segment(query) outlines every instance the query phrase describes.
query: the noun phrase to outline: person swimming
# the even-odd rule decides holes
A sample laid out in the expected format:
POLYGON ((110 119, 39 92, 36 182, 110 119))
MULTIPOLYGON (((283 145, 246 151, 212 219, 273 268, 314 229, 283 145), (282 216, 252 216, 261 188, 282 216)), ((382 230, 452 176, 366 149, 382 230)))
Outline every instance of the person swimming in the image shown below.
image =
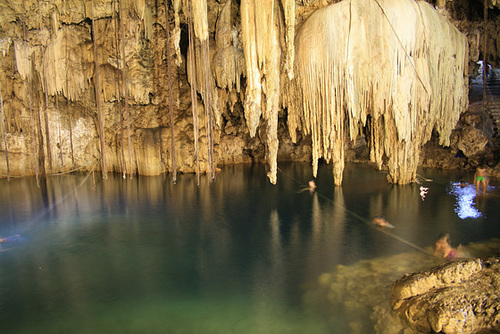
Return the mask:
POLYGON ((434 250, 433 255, 436 256, 441 252, 442 253, 442 257, 448 259, 446 260, 451 260, 462 256, 462 246, 460 245, 456 248, 452 248, 450 241, 450 237, 449 233, 447 233, 439 236, 438 240, 434 243, 434 250))
POLYGON ((379 227, 381 227, 394 228, 394 226, 389 223, 385 218, 381 217, 376 217, 372 219, 372 223, 379 227))

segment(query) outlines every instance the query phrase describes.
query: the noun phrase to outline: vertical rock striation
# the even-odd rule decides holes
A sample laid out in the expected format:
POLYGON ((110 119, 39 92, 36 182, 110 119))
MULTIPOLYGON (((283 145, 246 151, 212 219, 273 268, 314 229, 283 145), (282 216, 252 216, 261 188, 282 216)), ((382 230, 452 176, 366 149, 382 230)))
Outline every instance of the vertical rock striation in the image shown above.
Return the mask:
MULTIPOLYGON (((14 175, 45 174, 45 168, 51 172, 93 169, 97 161, 106 162, 96 168, 104 172, 140 173, 148 175, 166 172, 205 172, 213 180, 218 162, 267 161, 271 183, 277 183, 278 157, 312 159, 314 176, 321 158, 332 163, 335 184, 341 185, 347 146, 360 135, 367 139, 371 158, 380 168, 387 167, 390 182, 406 183, 414 181, 420 151, 435 129, 441 145, 449 145, 450 134, 467 103, 467 40, 442 13, 424 1, 400 0, 312 0, 306 1, 282 0, 92 0, 17 1, 8 0, 0 3, 0 74, 5 121, 0 150, 9 153, 10 172, 14 175)), ((7 174, 6 154, 0 154, 0 174, 7 174)))
POLYGON ((433 128, 439 133, 441 144, 448 145, 451 132, 467 104, 467 68, 468 54, 466 37, 426 2, 383 0, 370 1, 350 0, 325 7, 312 14, 298 32, 296 56, 296 84, 301 100, 289 102, 289 128, 290 132, 302 131, 312 136, 313 168, 316 173, 318 158, 333 162, 333 174, 336 185, 341 185, 346 141, 353 140, 366 129, 370 147, 370 158, 380 167, 387 164, 390 182, 403 184, 414 181, 421 147, 430 139, 433 128))

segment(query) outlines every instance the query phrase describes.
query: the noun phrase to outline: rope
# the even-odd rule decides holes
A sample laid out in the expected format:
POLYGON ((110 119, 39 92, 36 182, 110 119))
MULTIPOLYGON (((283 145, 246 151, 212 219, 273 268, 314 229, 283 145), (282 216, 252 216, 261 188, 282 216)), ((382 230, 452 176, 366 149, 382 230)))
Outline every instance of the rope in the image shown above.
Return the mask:
POLYGON ((71 195, 75 193, 78 189, 82 187, 89 177, 93 172, 100 160, 97 160, 94 164, 92 168, 87 174, 87 175, 80 184, 67 194, 65 195, 59 200, 41 212, 31 220, 30 224, 32 224, 36 222, 42 217, 53 210, 59 205, 63 202, 71 195))
MULTIPOLYGON (((68 171, 56 173, 52 173, 45 176, 55 176, 69 174, 86 168, 88 166, 81 166, 83 167, 78 167, 74 169, 68 171)), ((10 178, 23 178, 27 176, 25 176, 10 176, 10 178)), ((0 178, 6 178, 7 176, 8 175, 0 174, 0 178)), ((95 168, 94 166, 93 170, 95 168)))
POLYGON ((399 44, 400 44, 414 71, 418 79, 426 93, 429 94, 429 93, 418 72, 412 60, 412 59, 408 53, 397 32, 389 18, 386 13, 384 9, 381 5, 378 0, 375 0, 375 1, 381 10, 384 16, 388 22, 397 39, 399 44))
MULTIPOLYGON (((375 228, 379 231, 394 239, 399 241, 413 248, 430 256, 434 256, 424 249, 398 236, 382 228, 375 228)), ((335 202, 331 199, 322 194, 315 190, 316 194, 326 200, 341 208, 354 217, 363 222, 369 223, 371 226, 370 221, 351 210, 347 209, 346 207, 335 202)), ((278 166, 278 171, 283 175, 294 181, 299 184, 304 184, 301 182, 297 179, 293 177, 288 175, 282 170, 278 166)))

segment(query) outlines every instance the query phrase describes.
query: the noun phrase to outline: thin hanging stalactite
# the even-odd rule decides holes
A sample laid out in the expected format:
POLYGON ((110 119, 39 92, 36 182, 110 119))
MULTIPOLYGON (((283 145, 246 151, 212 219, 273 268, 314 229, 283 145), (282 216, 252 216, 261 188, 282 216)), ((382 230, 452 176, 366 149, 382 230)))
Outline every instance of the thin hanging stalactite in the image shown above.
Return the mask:
MULTIPOLYGON (((37 183, 37 186, 39 183, 39 172, 38 163, 39 163, 37 151, 35 143, 37 140, 37 136, 35 124, 33 116, 32 100, 33 88, 32 89, 33 81, 31 77, 30 76, 28 83, 28 99, 29 107, 30 119, 30 123, 32 130, 31 132, 32 138, 33 153, 34 159, 35 174, 37 183)), ((32 66, 32 62, 30 61, 30 62, 32 66)))
MULTIPOLYGON (((73 136, 72 125, 72 113, 70 109, 70 100, 69 95, 66 99, 66 109, 68 113, 68 123, 69 135, 70 147, 72 164, 73 168, 75 163, 74 156, 73 136)), ((69 56, 68 39, 67 32, 68 34, 68 30, 66 27, 65 32, 66 38, 65 42, 66 42, 65 46, 66 60, 66 91, 69 92, 69 82, 68 78, 69 68, 69 56)))
POLYGON ((61 131, 61 114, 58 110, 58 103, 57 94, 55 97, 55 108, 58 113, 58 138, 59 142, 58 143, 59 149, 59 153, 61 164, 61 171, 64 172, 64 168, 63 149, 62 150, 63 143, 61 131))
MULTIPOLYGON (((123 111, 121 107, 121 93, 120 76, 117 70, 115 77, 115 87, 116 91, 117 107, 119 108, 120 120, 120 129, 121 151, 122 161, 123 165, 122 170, 123 177, 125 180, 127 171, 127 166, 125 154, 125 148, 124 125, 124 120, 123 111)), ((120 53, 120 49, 119 47, 120 43, 118 35, 119 23, 119 15, 115 16, 116 10, 116 3, 117 2, 113 1, 113 14, 114 28, 116 48, 116 56, 117 68, 119 67, 120 53)))
POLYGON ((94 58, 94 78, 95 96, 97 109, 97 113, 99 126, 99 130, 101 149, 101 158, 102 174, 104 179, 107 179, 107 167, 105 149, 104 117, 101 102, 102 100, 99 73, 98 57, 97 44, 97 40, 95 24, 94 11, 94 0, 92 0, 91 7, 91 17, 93 46, 94 58))
MULTIPOLYGON (((33 80, 31 74, 27 79, 28 91, 27 90, 30 120, 31 132, 31 141, 33 148, 33 154, 36 182, 38 186, 39 184, 38 161, 37 152, 35 143, 37 138, 35 124, 33 116, 32 100, 33 88, 32 89, 33 80)), ((26 27, 24 17, 24 15, 21 15, 21 22, 23 29, 23 41, 26 42, 26 27)), ((31 60, 31 54, 29 57, 31 69, 30 73, 33 73, 33 64, 31 60)), ((24 0, 23 1, 23 7, 24 5, 24 0)))
POLYGON ((485 130, 484 128, 485 124, 486 112, 486 101, 487 75, 487 35, 488 7, 488 0, 484 0, 484 7, 483 11, 484 19, 484 42, 483 50, 484 48, 483 59, 483 95, 482 108, 483 112, 482 115, 483 119, 482 121, 483 127, 483 131, 485 130))
POLYGON ((5 120, 5 116, 3 102, 2 92, 1 85, 1 81, 0 83, 0 99, 1 117, 2 125, 3 139, 4 143, 6 160, 7 168, 7 178, 10 182, 10 169, 9 158, 7 141, 6 136, 5 120))
POLYGON ((48 111, 49 107, 48 91, 47 85, 46 76, 44 73, 44 83, 45 89, 44 93, 45 97, 44 120, 45 130, 46 140, 47 156, 49 167, 49 171, 51 174, 53 170, 52 159, 52 155, 50 141, 50 134, 49 119, 49 115, 48 111))
POLYGON ((213 115, 211 99, 210 69, 209 48, 209 41, 207 40, 202 43, 202 56, 205 67, 204 73, 205 77, 205 93, 204 97, 205 113, 206 130, 207 140, 207 152, 208 157, 207 168, 207 174, 210 181, 214 181, 215 179, 214 153, 213 124, 213 115))
MULTIPOLYGON (((122 68, 122 79, 124 99, 124 121, 127 126, 128 150, 128 156, 129 160, 128 167, 130 170, 127 171, 131 178, 134 174, 132 166, 133 158, 132 149, 131 122, 131 118, 129 113, 128 90, 128 85, 127 80, 128 74, 126 62, 126 56, 124 40, 124 30, 125 24, 124 20, 122 16, 123 9, 121 6, 119 9, 119 18, 121 23, 120 26, 120 45, 122 60, 123 61, 122 68)), ((122 1, 120 4, 124 3, 122 1)))
POLYGON ((167 78, 169 90, 169 108, 171 131, 171 148, 172 170, 172 181, 176 184, 177 174, 177 169, 176 158, 175 145, 174 112, 173 90, 172 87, 173 82, 172 75, 171 55, 170 46, 170 25, 168 11, 168 6, 166 1, 165 4, 166 26, 166 41, 167 71, 167 78))
POLYGON ((204 65, 198 67, 193 80, 198 80, 203 81, 201 90, 200 91, 203 99, 205 115, 205 134, 207 138, 207 155, 206 172, 210 182, 215 180, 214 156, 213 123, 213 112, 212 107, 210 57, 210 53, 209 44, 210 40, 208 30, 207 4, 206 1, 200 0, 192 0, 192 10, 191 15, 193 19, 194 33, 195 37, 200 43, 200 48, 198 49, 201 54, 197 54, 196 61, 201 63, 204 65))
MULTIPOLYGON (((42 127, 42 115, 41 110, 42 106, 41 105, 37 105, 37 116, 36 120, 38 139, 38 164, 40 167, 40 173, 41 179, 46 178, 45 158, 44 143, 42 127)), ((40 95, 38 101, 42 100, 41 99, 41 96, 40 95)), ((41 82, 42 78, 40 78, 41 82)))
POLYGON ((189 64, 188 64, 192 78, 190 83, 191 89, 191 99, 193 118, 194 146, 194 154, 196 166, 197 185, 199 186, 200 182, 200 175, 199 152, 198 144, 199 138, 199 127, 198 120, 196 79, 195 75, 196 71, 195 64, 195 56, 194 52, 195 46, 193 30, 193 23, 191 13, 191 1, 188 1, 188 35, 189 45, 188 49, 189 55, 189 64))

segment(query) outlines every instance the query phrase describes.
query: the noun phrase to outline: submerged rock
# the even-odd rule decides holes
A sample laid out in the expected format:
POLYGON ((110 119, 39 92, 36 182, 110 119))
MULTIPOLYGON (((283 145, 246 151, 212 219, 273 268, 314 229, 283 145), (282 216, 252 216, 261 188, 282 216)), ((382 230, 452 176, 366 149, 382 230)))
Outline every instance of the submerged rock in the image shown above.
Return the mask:
POLYGON ((405 275, 393 283, 391 305, 396 314, 414 329, 423 332, 464 333, 478 333, 488 331, 499 332, 500 326, 500 258, 492 258, 485 261, 478 259, 467 259, 450 262, 425 271, 405 275))

